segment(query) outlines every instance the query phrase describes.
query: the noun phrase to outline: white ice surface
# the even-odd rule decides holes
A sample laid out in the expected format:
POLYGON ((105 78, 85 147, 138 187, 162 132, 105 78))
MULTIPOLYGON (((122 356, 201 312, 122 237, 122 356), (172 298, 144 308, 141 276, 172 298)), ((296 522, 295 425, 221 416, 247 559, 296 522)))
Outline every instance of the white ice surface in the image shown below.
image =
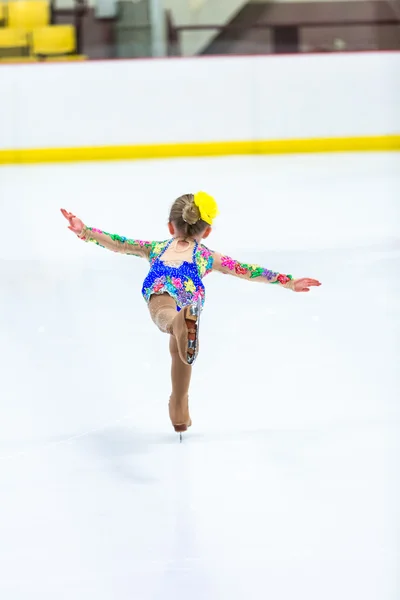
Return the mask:
POLYGON ((400 167, 400 155, 355 155, 242 158, 8 168, 0 169, 1 238, 0 243, 0 596, 1 600, 399 600, 399 495, 400 167), (191 395, 192 428, 180 446, 168 420, 169 362, 166 339, 153 327, 139 291, 147 266, 138 259, 116 255, 74 239, 58 212, 60 205, 73 210, 91 225, 132 237, 165 239, 168 204, 177 195, 204 187, 219 198, 221 215, 208 245, 243 260, 286 272, 320 278, 324 286, 306 295, 214 275, 205 280, 208 296, 202 322, 201 353, 195 367, 191 395))

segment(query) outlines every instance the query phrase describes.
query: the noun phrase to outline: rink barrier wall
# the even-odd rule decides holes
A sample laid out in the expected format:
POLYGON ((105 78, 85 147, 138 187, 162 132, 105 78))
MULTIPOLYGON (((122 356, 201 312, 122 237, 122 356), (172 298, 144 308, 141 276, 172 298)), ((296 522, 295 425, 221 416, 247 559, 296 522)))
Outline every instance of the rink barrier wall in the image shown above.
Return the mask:
POLYGON ((400 151, 400 135, 389 135, 387 136, 374 136, 335 138, 280 140, 239 141, 225 142, 210 142, 173 144, 118 146, 109 146, 74 148, 65 148, 0 150, 0 165, 15 164, 31 164, 102 161, 162 159, 244 155, 269 155, 319 153, 400 151))
POLYGON ((0 113, 2 117, 0 136, 0 164, 17 164, 212 156, 400 150, 400 78, 400 53, 374 53, 278 56, 193 58, 163 60, 91 61, 70 64, 4 65, 0 66, 0 113))

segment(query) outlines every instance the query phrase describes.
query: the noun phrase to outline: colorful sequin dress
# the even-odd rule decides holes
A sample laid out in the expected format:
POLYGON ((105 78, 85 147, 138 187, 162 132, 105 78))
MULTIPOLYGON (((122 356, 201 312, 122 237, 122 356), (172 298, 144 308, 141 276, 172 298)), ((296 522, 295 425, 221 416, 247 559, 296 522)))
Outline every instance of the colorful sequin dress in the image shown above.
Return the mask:
POLYGON ((269 270, 258 265, 242 263, 229 257, 213 251, 193 240, 191 242, 194 248, 190 248, 191 260, 162 260, 176 238, 160 242, 153 242, 131 239, 86 226, 79 237, 86 242, 92 242, 112 251, 144 258, 150 262, 150 270, 144 281, 142 289, 142 294, 147 303, 153 294, 159 294, 168 293, 176 302, 178 311, 201 298, 203 305, 205 300, 205 289, 202 279, 211 272, 216 271, 253 281, 275 284, 293 290, 293 277, 269 270))

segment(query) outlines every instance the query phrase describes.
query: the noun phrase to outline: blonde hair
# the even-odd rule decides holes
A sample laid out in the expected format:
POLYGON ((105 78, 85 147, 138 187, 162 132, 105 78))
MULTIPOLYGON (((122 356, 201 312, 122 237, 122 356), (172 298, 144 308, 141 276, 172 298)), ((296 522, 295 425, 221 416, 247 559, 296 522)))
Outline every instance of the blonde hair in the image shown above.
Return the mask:
POLYGON ((193 200, 195 199, 194 194, 185 194, 176 199, 171 208, 169 218, 169 222, 173 223, 178 231, 188 237, 194 237, 204 232, 209 225, 207 222, 201 219, 200 210, 193 200))

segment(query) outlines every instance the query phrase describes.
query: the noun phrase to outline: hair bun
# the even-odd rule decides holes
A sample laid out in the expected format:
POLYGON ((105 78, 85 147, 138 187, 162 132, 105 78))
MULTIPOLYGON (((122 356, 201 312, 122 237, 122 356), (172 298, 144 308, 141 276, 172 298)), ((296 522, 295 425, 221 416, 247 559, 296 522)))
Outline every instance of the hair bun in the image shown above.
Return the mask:
POLYGON ((200 219, 200 212, 198 207, 194 204, 194 200, 192 199, 187 201, 183 209, 182 213, 182 217, 184 221, 190 225, 196 224, 200 219))

